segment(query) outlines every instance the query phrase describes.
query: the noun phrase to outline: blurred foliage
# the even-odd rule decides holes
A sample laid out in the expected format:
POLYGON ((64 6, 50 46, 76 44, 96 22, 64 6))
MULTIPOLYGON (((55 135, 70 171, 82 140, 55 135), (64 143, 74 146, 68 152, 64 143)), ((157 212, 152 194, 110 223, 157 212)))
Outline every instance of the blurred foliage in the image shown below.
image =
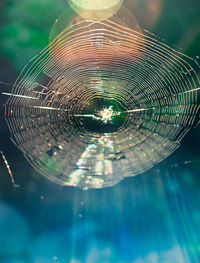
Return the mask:
POLYGON ((25 63, 29 60, 40 51, 48 44, 49 38, 49 34, 52 26, 55 20, 66 7, 65 1, 59 0, 56 1, 52 0, 19 0, 21 1, 13 0, 5 0, 5 6, 2 12, 2 24, 0 31, 0 37, 1 39, 0 46, 5 57, 9 58, 17 69, 21 70, 25 63))
POLYGON ((183 50, 185 52, 189 55, 194 57, 199 54, 199 48, 200 28, 200 18, 199 14, 200 6, 200 0, 190 0, 192 1, 184 0, 163 0, 163 7, 162 12, 154 28, 153 27, 153 32, 154 32, 164 38, 164 42, 171 46, 176 45, 180 46, 183 50))

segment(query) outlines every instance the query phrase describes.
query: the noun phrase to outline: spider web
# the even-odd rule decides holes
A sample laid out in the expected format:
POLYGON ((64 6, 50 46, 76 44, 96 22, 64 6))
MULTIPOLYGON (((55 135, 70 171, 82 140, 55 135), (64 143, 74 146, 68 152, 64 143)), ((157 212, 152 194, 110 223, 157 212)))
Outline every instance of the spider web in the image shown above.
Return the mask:
POLYGON ((181 140, 198 121, 200 84, 199 77, 199 66, 197 61, 175 50, 160 42, 150 34, 129 29, 109 20, 98 22, 82 21, 66 29, 47 47, 37 56, 28 63, 15 83, 10 97, 5 108, 6 119, 10 130, 12 140, 35 169, 52 181, 62 185, 77 186, 84 189, 93 188, 100 188, 114 185, 125 177, 143 173, 166 158, 179 147, 181 140), (113 117, 111 121, 105 123, 96 117, 101 111, 112 107, 113 117))

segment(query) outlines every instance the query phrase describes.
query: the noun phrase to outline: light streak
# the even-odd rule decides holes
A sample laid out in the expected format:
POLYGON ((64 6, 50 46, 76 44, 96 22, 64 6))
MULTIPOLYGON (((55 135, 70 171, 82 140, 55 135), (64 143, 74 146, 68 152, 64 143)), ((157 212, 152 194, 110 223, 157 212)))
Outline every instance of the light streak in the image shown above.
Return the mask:
POLYGON ((48 110, 53 110, 57 111, 55 110, 59 111, 63 111, 67 112, 68 110, 60 108, 56 108, 45 106, 33 106, 34 108, 48 110))
POLYGON ((183 92, 179 93, 178 95, 189 93, 195 91, 200 90, 200 87, 197 88, 183 92))
POLYGON ((23 98, 32 99, 38 100, 39 98, 28 96, 16 94, 6 93, 7 92, 2 92, 3 95, 17 97, 23 98))
POLYGON ((13 187, 18 187, 20 186, 16 184, 14 178, 14 177, 11 170, 7 160, 6 159, 5 155, 4 154, 2 150, 1 153, 2 157, 7 169, 10 176, 10 177, 13 187))
POLYGON ((93 114, 74 114, 76 115, 72 115, 70 116, 81 117, 88 117, 95 118, 97 117, 93 114))
POLYGON ((34 106, 34 108, 42 109, 49 110, 60 110, 62 109, 50 107, 44 106, 34 106))
POLYGON ((0 81, 0 84, 7 85, 7 86, 11 86, 11 84, 0 81))
POLYGON ((156 109, 154 108, 145 108, 141 109, 136 109, 120 112, 123 113, 127 113, 136 112, 147 111, 152 109, 156 109))

